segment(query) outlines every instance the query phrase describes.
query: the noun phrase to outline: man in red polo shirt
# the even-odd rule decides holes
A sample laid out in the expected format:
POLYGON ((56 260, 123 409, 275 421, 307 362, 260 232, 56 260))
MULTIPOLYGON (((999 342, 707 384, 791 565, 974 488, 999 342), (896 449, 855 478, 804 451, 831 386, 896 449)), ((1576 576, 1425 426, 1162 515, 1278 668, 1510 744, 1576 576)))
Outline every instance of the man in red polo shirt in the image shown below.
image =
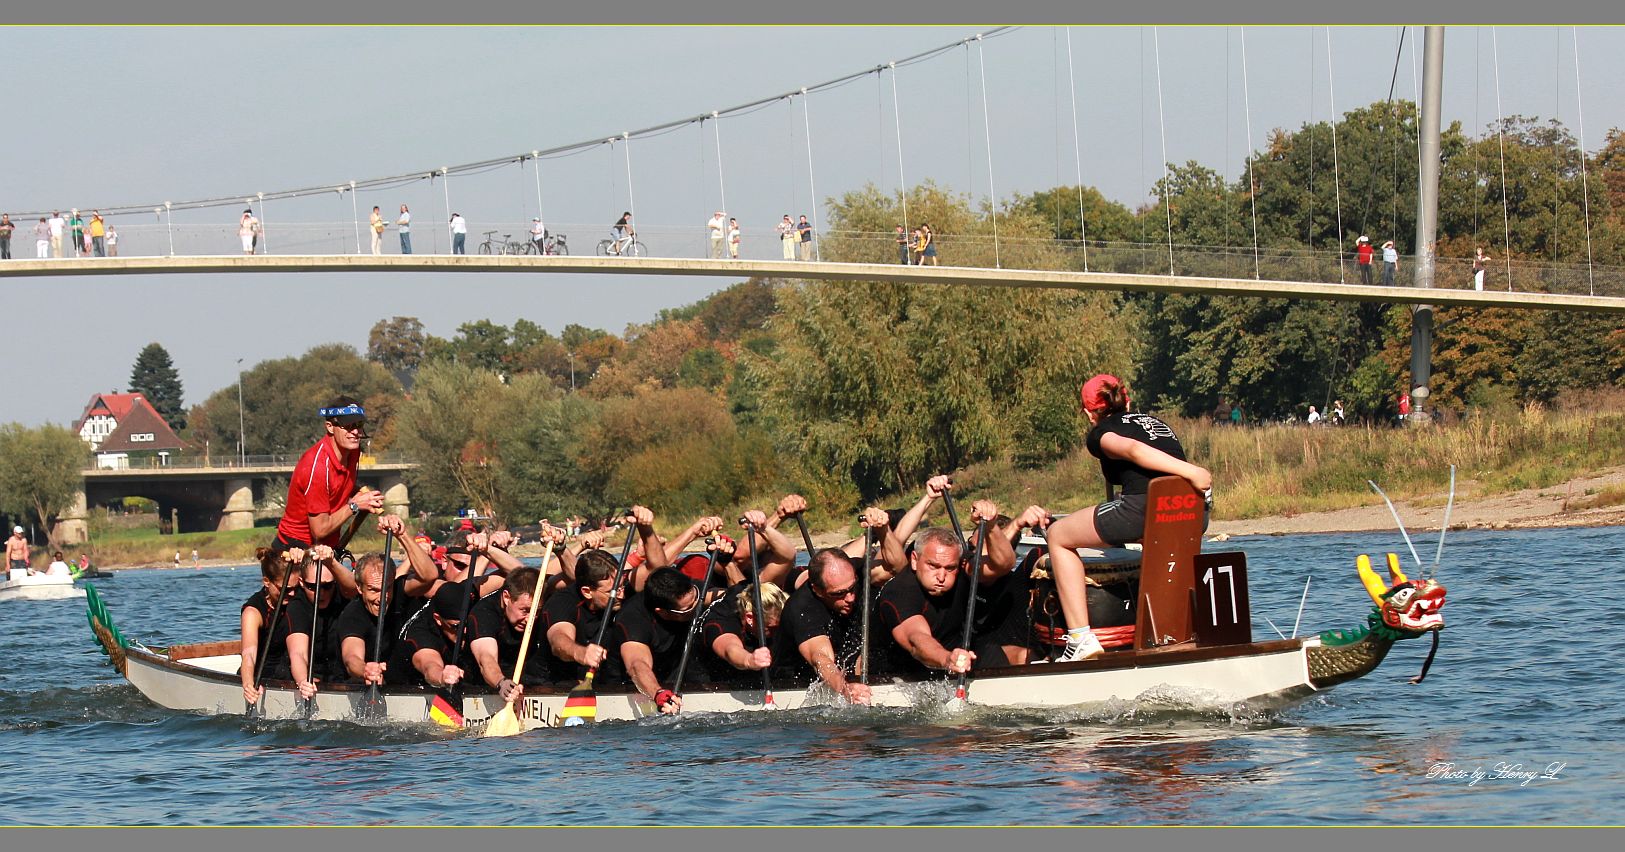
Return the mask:
POLYGON ((383 493, 372 488, 356 488, 356 473, 361 441, 366 438, 364 410, 360 404, 348 396, 339 396, 318 411, 325 421, 326 434, 301 456, 292 475, 283 517, 278 526, 274 546, 280 549, 291 547, 307 548, 319 542, 340 551, 344 545, 341 529, 345 522, 364 512, 379 514, 383 508, 383 493))

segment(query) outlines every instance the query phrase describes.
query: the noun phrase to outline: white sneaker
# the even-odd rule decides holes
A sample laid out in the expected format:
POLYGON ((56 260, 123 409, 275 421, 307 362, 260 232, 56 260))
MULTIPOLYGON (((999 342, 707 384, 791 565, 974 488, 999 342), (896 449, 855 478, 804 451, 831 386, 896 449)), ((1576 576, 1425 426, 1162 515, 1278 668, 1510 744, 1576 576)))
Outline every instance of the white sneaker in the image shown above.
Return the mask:
POLYGON ((1092 632, 1086 632, 1080 637, 1069 635, 1063 654, 1058 658, 1056 662, 1071 662, 1092 659, 1103 655, 1105 651, 1098 639, 1092 632))

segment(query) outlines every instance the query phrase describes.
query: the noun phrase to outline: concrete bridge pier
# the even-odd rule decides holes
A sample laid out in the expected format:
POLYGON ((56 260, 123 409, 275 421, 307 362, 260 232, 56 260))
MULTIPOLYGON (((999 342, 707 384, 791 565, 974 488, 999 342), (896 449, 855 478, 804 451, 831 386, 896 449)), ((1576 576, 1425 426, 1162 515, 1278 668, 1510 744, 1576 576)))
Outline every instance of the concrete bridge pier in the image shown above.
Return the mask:
POLYGON ((409 491, 402 475, 395 473, 385 475, 380 478, 378 488, 384 493, 384 510, 404 519, 411 519, 409 491))
POLYGON ((80 545, 88 541, 88 506, 85 491, 81 489, 76 491, 68 508, 58 517, 53 530, 53 538, 61 545, 80 545))
POLYGON ((255 516, 255 504, 253 494, 253 480, 246 478, 226 480, 223 484, 224 505, 219 517, 216 529, 222 531, 253 529, 255 516))

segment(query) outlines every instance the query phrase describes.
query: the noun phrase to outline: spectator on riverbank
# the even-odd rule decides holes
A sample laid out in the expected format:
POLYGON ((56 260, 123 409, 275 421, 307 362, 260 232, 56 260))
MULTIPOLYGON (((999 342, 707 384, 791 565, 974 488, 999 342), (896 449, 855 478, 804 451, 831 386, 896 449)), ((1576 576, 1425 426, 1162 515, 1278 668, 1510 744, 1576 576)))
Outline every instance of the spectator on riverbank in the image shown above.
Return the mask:
POLYGON ((1322 420, 1322 416, 1314 405, 1308 406, 1308 413, 1306 419, 1307 425, 1318 425, 1322 420))

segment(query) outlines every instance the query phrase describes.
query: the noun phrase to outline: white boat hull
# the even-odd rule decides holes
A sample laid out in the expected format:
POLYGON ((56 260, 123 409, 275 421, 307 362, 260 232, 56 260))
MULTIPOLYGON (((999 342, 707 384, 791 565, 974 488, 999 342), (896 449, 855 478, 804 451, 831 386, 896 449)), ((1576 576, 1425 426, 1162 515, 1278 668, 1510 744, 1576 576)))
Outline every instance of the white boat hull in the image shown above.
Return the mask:
MULTIPOLYGON (((969 681, 969 703, 1011 708, 1056 708, 1148 699, 1198 707, 1279 707, 1312 694, 1303 641, 1282 641, 1224 648, 1112 653, 1095 661, 992 670, 969 681)), ((146 698, 166 708, 217 715, 238 715, 248 713, 237 674, 239 655, 225 654, 179 659, 132 647, 126 649, 125 675, 146 698)), ((264 718, 431 724, 432 693, 396 688, 383 694, 383 716, 368 713, 366 689, 345 685, 327 686, 308 704, 285 684, 269 683, 260 711, 264 718)), ((765 710, 762 690, 709 686, 690 689, 684 697, 684 714, 765 710)), ((940 706, 950 693, 945 678, 921 682, 890 682, 873 684, 873 704, 887 707, 940 706)), ((631 721, 658 714, 651 702, 635 692, 601 691, 595 696, 597 721, 631 721)), ((562 726, 565 690, 528 695, 518 713, 524 730, 562 726)), ((774 690, 775 709, 789 710, 837 703, 826 688, 774 690)), ((499 697, 487 694, 465 695, 461 710, 470 727, 478 727, 502 708, 499 697)), ((174 651, 185 658, 187 646, 182 646, 174 651)))
POLYGON ((15 600, 53 600, 83 598, 86 594, 84 589, 74 586, 74 578, 70 575, 49 575, 42 573, 31 575, 21 571, 13 571, 8 573, 7 579, 0 580, 0 601, 15 600))

